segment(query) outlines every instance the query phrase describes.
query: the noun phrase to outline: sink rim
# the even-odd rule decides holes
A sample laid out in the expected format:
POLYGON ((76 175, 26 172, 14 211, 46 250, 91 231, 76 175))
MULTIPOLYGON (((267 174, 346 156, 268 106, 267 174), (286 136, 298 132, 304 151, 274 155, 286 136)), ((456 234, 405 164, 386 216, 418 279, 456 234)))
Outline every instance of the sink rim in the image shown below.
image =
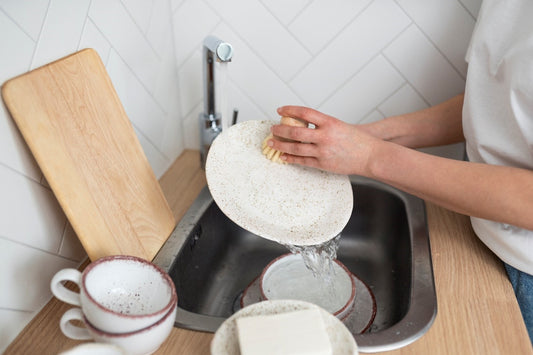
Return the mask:
MULTIPOLYGON (((400 321, 386 329, 375 332, 353 335, 361 352, 377 352, 393 350, 403 347, 417 340, 428 331, 435 319, 437 312, 437 303, 432 264, 429 235, 424 201, 410 194, 378 181, 360 176, 350 175, 351 184, 370 186, 391 193, 400 199, 404 204, 407 217, 412 258, 411 271, 412 275, 409 306, 405 315, 400 321)), ((181 249, 194 229, 199 218, 214 201, 207 186, 205 186, 173 231, 153 261, 157 265, 167 272, 171 270, 181 249)), ((196 331, 215 332, 218 328, 227 318, 223 317, 202 315, 178 307, 175 326, 196 331)))

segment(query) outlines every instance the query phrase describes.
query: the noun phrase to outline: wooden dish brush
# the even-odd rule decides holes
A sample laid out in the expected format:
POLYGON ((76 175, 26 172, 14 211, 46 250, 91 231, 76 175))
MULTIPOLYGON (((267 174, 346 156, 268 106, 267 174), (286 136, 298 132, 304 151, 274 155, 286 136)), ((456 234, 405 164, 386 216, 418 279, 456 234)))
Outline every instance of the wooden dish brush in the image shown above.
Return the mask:
MULTIPOLYGON (((270 160, 277 163, 286 164, 286 162, 280 158, 283 153, 272 148, 266 143, 275 136, 271 133, 262 141, 262 153, 270 160)), ((284 116, 281 119, 281 124, 297 127, 308 127, 308 122, 295 118, 284 116)), ((279 137, 275 137, 278 139, 284 141, 290 142, 294 142, 294 140, 287 139, 279 137)))

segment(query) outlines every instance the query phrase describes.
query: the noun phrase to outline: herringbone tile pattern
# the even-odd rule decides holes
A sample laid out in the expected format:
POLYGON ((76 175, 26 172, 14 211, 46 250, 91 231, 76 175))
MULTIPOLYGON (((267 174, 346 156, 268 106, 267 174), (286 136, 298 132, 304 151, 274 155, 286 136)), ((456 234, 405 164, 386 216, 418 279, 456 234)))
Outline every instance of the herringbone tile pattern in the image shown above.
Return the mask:
POLYGON ((464 58, 481 0, 420 1, 415 0, 203 0, 183 0, 173 11, 174 33, 177 61, 179 68, 182 113, 185 117, 186 146, 198 147, 197 116, 202 109, 201 70, 201 42, 205 35, 213 34, 232 44, 235 49, 234 60, 228 65, 229 85, 229 111, 234 107, 239 109, 240 119, 276 119, 275 108, 285 104, 297 104, 313 107, 352 123, 366 122, 436 104, 463 91, 467 68, 464 58))

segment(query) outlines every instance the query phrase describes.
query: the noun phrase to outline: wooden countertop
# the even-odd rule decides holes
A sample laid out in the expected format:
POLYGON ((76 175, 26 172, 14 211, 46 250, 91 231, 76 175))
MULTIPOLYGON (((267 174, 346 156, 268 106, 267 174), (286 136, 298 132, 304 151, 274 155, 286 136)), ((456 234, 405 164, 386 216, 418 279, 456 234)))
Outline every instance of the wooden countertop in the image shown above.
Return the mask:
MULTIPOLYGON (((393 355, 401 354, 533 354, 533 350, 512 289, 502 264, 478 239, 472 231, 468 217, 447 210, 432 204, 426 204, 438 304, 438 313, 434 323, 427 333, 418 340, 404 348, 384 353, 393 355)), ((54 354, 71 348, 81 342, 66 338, 59 329, 59 319, 66 310, 72 307, 53 298, 37 315, 10 345, 4 354, 54 354)), ((175 217, 179 221, 205 184, 205 176, 199 165, 199 154, 195 151, 185 151, 159 181, 175 217)), ((170 336, 155 354, 182 354, 186 355, 209 354, 210 344, 213 334, 174 328, 170 336)))

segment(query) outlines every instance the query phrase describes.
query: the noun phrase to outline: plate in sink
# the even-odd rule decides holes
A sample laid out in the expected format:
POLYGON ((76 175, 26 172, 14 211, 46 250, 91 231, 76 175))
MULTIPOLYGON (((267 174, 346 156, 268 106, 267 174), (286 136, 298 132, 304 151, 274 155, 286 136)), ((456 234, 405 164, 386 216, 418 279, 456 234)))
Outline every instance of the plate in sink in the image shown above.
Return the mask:
POLYGON ((351 184, 348 177, 298 165, 280 164, 269 160, 262 154, 261 147, 262 141, 270 132, 270 128, 276 121, 256 121, 240 122, 220 134, 213 143, 209 151, 206 163, 206 175, 209 188, 214 200, 227 217, 243 228, 262 237, 284 244, 299 245, 313 245, 320 244, 338 235, 346 225, 351 215, 353 207, 353 196, 351 184))
MULTIPOLYGON (((349 329, 352 334, 363 334, 369 329, 373 322, 377 311, 375 298, 370 288, 360 279, 351 272, 351 277, 354 279, 356 287, 356 295, 352 309, 345 318, 341 320, 345 326, 349 329)), ((234 309, 239 310, 253 304, 255 304, 263 301, 260 289, 259 280, 259 275, 247 286, 240 297, 236 300, 238 303, 234 309)))
MULTIPOLYGON (((240 310, 225 321, 216 332, 211 344, 211 355, 236 355, 240 354, 237 332, 236 318, 250 316, 279 314, 293 311, 309 309, 317 306, 308 302, 292 300, 272 300, 253 304, 240 310)), ((331 314, 321 308, 319 308, 334 355, 346 354, 347 355, 354 355, 358 354, 358 350, 357 345, 351 333, 341 321, 331 314)))

